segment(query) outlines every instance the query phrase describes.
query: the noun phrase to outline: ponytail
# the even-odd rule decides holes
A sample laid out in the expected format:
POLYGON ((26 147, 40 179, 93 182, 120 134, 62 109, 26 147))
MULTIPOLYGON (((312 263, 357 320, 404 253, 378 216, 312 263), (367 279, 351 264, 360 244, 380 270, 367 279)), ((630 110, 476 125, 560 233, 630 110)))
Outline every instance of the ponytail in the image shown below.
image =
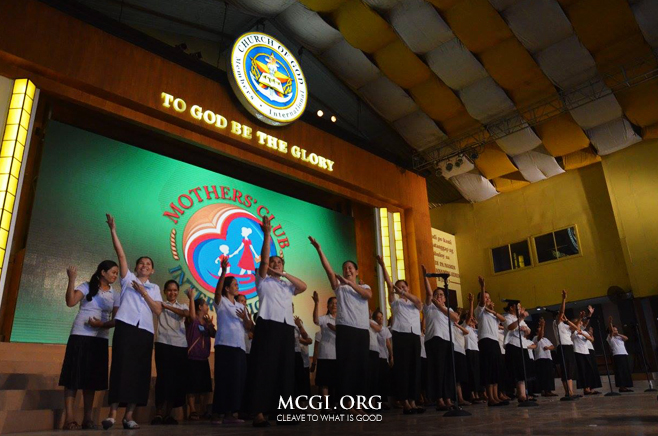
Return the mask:
POLYGON ((119 266, 114 261, 110 260, 104 260, 98 265, 96 270, 92 276, 89 281, 89 291, 86 297, 87 301, 92 301, 93 297, 97 295, 100 287, 102 272, 109 271, 111 268, 119 266))

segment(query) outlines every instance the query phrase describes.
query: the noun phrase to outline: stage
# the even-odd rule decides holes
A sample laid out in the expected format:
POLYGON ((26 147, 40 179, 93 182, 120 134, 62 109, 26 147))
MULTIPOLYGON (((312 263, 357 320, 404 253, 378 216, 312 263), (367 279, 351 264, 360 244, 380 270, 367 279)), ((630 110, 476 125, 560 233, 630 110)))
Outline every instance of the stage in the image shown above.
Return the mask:
MULTIPOLYGON (((117 428, 101 434, 107 435, 138 434, 142 436, 161 435, 176 436, 285 434, 289 436, 300 435, 334 435, 338 433, 345 435, 369 433, 388 434, 414 434, 419 436, 440 434, 461 435, 512 435, 516 434, 535 435, 594 434, 598 436, 609 435, 642 435, 655 434, 658 421, 658 404, 655 393, 645 393, 636 388, 636 392, 617 397, 594 396, 580 399, 574 402, 560 402, 558 398, 538 399, 539 408, 519 409, 514 402, 508 407, 491 408, 481 405, 466 407, 473 416, 461 418, 444 418, 443 413, 429 410, 424 415, 404 416, 400 410, 382 411, 383 421, 378 423, 337 422, 333 423, 305 423, 295 426, 273 426, 267 429, 255 429, 249 424, 237 426, 212 426, 207 422, 183 423, 177 426, 143 426, 139 432, 130 432, 117 428)), ((62 435, 61 431, 19 433, 23 436, 30 435, 37 436, 62 435)), ((77 431, 66 434, 89 434, 89 431, 77 431)))

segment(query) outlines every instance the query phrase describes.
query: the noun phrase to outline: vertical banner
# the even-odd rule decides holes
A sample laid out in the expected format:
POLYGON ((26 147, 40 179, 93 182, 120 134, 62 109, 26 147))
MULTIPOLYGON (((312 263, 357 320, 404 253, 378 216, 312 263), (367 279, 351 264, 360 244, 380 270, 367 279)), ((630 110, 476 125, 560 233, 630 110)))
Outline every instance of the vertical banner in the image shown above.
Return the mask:
POLYGON ((459 306, 462 302, 461 285, 458 262, 455 236, 432 227, 432 234, 434 258, 434 271, 438 273, 450 273, 449 285, 449 289, 456 292, 459 306))

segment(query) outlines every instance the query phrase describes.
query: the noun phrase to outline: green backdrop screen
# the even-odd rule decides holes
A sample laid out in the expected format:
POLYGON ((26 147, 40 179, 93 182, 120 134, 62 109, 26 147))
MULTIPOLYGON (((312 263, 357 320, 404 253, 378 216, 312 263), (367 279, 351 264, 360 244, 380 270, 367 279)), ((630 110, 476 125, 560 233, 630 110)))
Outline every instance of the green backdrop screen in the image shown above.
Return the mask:
MULTIPOLYGON (((230 265, 228 273, 236 276, 252 312, 258 310, 258 299, 255 292, 253 271, 258 265, 263 236, 258 223, 261 215, 273 217, 273 239, 270 252, 284 255, 286 271, 303 279, 308 285, 307 292, 294 297, 295 313, 302 318, 309 334, 318 330, 312 323, 312 291, 317 290, 320 295, 320 310, 325 311, 327 298, 332 295, 328 280, 307 237, 311 234, 320 241, 329 260, 337 269, 345 259, 354 259, 356 253, 353 219, 339 213, 204 169, 57 122, 51 122, 48 127, 28 236, 27 246, 11 338, 12 342, 66 343, 78 307, 68 308, 64 299, 67 282, 66 267, 74 264, 78 271, 76 285, 89 279, 99 262, 105 259, 116 259, 104 213, 114 214, 119 235, 131 267, 139 256, 146 255, 154 259, 155 272, 150 281, 162 286, 167 279, 176 279, 181 285, 182 292, 193 286, 197 295, 212 300, 219 272, 218 257, 228 254, 230 265)), ((178 300, 185 303, 188 299, 181 291, 178 300)), ((120 291, 119 280, 113 286, 120 291)))

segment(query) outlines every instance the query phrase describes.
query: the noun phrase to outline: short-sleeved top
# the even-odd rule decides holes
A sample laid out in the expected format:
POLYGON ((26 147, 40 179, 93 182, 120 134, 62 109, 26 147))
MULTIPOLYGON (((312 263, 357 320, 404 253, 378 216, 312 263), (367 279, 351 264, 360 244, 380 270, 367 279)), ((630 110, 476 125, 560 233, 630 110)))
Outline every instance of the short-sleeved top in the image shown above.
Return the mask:
POLYGON ((425 346, 425 342, 424 337, 425 335, 421 333, 420 337, 420 341, 421 345, 420 352, 421 359, 423 358, 427 358, 425 346))
MULTIPOLYGON (((121 302, 117 314, 116 319, 154 334, 153 313, 144 298, 133 287, 132 282, 138 280, 134 273, 130 271, 121 280, 122 291, 121 294, 121 302)), ((159 286, 147 280, 143 285, 151 299, 156 302, 162 302, 161 292, 159 286)))
MULTIPOLYGON (((449 341, 449 335, 448 326, 449 318, 432 303, 428 304, 424 304, 423 309, 426 324, 425 341, 427 341, 435 337, 439 337, 445 341, 449 341)), ((451 308, 448 312, 453 312, 451 308)))
POLYGON ((259 317, 268 320, 288 324, 286 325, 295 326, 292 308, 292 298, 295 293, 295 287, 292 283, 270 276, 263 278, 257 273, 256 276, 257 292, 259 299, 259 317))
MULTIPOLYGON (((158 318, 158 327, 157 336, 155 342, 178 347, 187 347, 187 343, 185 325, 185 317, 179 315, 164 308, 158 318)), ((163 306, 170 306, 182 310, 186 310, 188 306, 180 303, 177 301, 172 304, 168 302, 163 302, 163 306)))
POLYGON ((387 326, 382 326, 382 330, 378 334, 379 353, 379 357, 384 359, 388 359, 389 355, 388 348, 386 344, 387 340, 393 336, 387 326))
POLYGON ((499 322, 496 316, 486 311, 484 307, 478 305, 473 313, 478 321, 478 340, 486 339, 490 339, 496 341, 498 340, 498 326, 499 322))
POLYGON ((523 326, 527 327, 526 321, 521 320, 518 326, 513 330, 509 330, 508 327, 513 323, 517 322, 517 317, 512 314, 508 313, 504 315, 505 319, 504 325, 505 329, 505 338, 504 345, 511 344, 514 346, 519 347, 519 339, 521 335, 520 327, 523 326))
POLYGON ((593 351, 595 350, 593 342, 589 341, 587 341, 587 345, 588 351, 593 351))
MULTIPOLYGON (((349 285, 340 285, 334 290, 337 301, 337 310, 336 325, 340 325, 363 329, 369 329, 369 316, 368 299, 363 297, 358 293, 349 285)), ((370 289, 367 284, 360 284, 361 288, 370 289)))
POLYGON ((454 348, 455 352, 466 355, 465 354, 465 336, 462 331, 455 327, 453 329, 453 340, 454 348))
POLYGON ((314 340, 314 357, 319 360, 319 356, 322 346, 321 341, 322 343, 322 335, 321 331, 319 331, 315 333, 314 340))
POLYGON ((465 335, 465 349, 472 351, 479 351, 478 340, 478 330, 468 325, 463 326, 469 331, 469 335, 465 335))
POLYGON ((554 332, 557 338, 559 333, 559 340, 558 345, 568 346, 569 345, 574 345, 571 336, 571 330, 568 324, 562 322, 558 322, 557 319, 554 323, 554 332))
POLYGON ((372 351, 379 353, 379 351, 378 332, 372 327, 379 327, 379 324, 375 321, 370 319, 369 324, 370 322, 369 329, 369 350, 372 351))
POLYGON ((544 350, 544 347, 549 347, 553 345, 549 339, 545 337, 538 341, 536 336, 533 341, 537 346, 534 353, 537 360, 542 359, 548 359, 552 360, 551 350, 544 350))
POLYGON ((588 350, 586 342, 589 342, 587 338, 574 330, 571 337, 573 344, 574 348, 574 352, 580 354, 589 354, 589 350, 588 350))
POLYGON ((503 332, 504 331, 499 331, 498 336, 498 340, 500 348, 502 354, 505 354, 505 345, 504 347, 505 336, 503 332))
POLYGON ((523 339, 522 337, 522 344, 524 349, 526 349, 530 358, 530 359, 534 360, 534 355, 533 351, 535 350, 529 348, 529 346, 533 345, 533 342, 528 339, 524 337, 523 339))
POLYGON ((186 329, 186 334, 188 345, 188 359, 193 360, 203 360, 208 359, 210 352, 210 332, 209 328, 201 323, 198 319, 194 319, 192 322, 187 324, 186 329))
POLYGON ((336 347, 335 343, 336 337, 336 332, 330 329, 328 325, 334 325, 335 328, 336 319, 331 315, 324 315, 319 317, 319 325, 321 329, 321 346, 317 358, 320 359, 336 360, 336 347))
POLYGON ((220 345, 237 348, 239 348, 246 352, 244 321, 237 315, 237 310, 246 310, 244 305, 236 301, 232 303, 228 297, 221 297, 219 304, 213 303, 217 316, 217 331, 215 339, 215 346, 220 345))
POLYGON ((95 318, 103 322, 110 321, 114 307, 119 307, 120 301, 120 294, 113 289, 107 291, 103 291, 99 289, 97 294, 93 297, 91 301, 87 301, 86 297, 89 293, 89 282, 84 282, 75 289, 85 295, 79 304, 79 309, 72 326, 71 335, 88 336, 103 338, 109 338, 109 329, 96 328, 92 327, 87 324, 89 318, 95 318))
POLYGON ((404 333, 412 333, 418 335, 421 333, 420 317, 420 312, 414 303, 409 300, 405 300, 399 297, 390 304, 395 322, 392 328, 393 331, 404 333))
POLYGON ((608 343, 610 346, 613 355, 628 355, 623 339, 619 336, 613 336, 609 335, 607 339, 608 343))

